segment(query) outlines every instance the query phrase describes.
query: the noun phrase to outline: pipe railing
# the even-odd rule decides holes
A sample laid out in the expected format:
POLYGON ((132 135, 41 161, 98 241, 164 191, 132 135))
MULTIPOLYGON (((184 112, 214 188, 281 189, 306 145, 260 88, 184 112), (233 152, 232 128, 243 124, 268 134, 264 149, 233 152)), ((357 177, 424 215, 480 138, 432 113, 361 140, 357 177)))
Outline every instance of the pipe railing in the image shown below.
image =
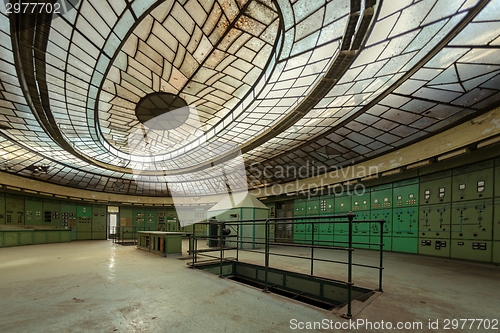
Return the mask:
MULTIPOLYGON (((270 255, 276 256, 310 260, 310 275, 314 277, 314 262, 322 262, 347 265, 347 281, 343 281, 347 286, 348 293, 347 312, 344 316, 352 319, 352 305, 353 267, 362 267, 378 270, 378 291, 382 292, 383 262, 383 239, 384 235, 383 228, 384 220, 362 220, 354 221, 355 213, 350 212, 343 215, 330 215, 308 216, 246 220, 216 221, 203 222, 197 224, 206 224, 209 231, 211 225, 219 225, 217 235, 197 235, 193 232, 193 249, 191 266, 195 267, 196 263, 200 263, 198 256, 219 260, 219 277, 223 277, 223 267, 225 256, 225 251, 236 250, 236 260, 239 260, 239 251, 263 253, 264 257, 265 284, 264 291, 269 292, 268 271, 270 267, 270 255), (286 224, 307 224, 311 224, 311 244, 300 244, 271 241, 271 234, 270 229, 271 225, 286 224), (338 244, 345 244, 346 246, 337 246, 324 245, 330 241, 315 240, 316 226, 323 224, 342 224, 348 223, 348 242, 334 242, 338 244), (353 223, 380 223, 380 234, 379 243, 353 242, 353 223), (353 262, 353 255, 354 249, 353 245, 378 246, 379 250, 379 266, 363 264, 353 262), (316 258, 314 249, 325 249, 335 251, 347 251, 347 261, 316 258), (270 245, 283 247, 310 248, 310 257, 288 254, 271 252, 270 245), (264 237, 241 236, 239 230, 245 224, 250 224, 255 226, 264 225, 264 237), (207 240, 217 241, 216 249, 204 249, 198 250, 198 240, 207 240), (224 229, 229 226, 237 227, 231 229, 237 231, 235 235, 224 235, 224 229), (242 246, 245 244, 252 244, 252 247, 263 246, 263 252, 256 249, 247 249, 242 246), (235 243, 236 247, 226 247, 224 242, 235 243), (209 252, 219 252, 218 256, 210 255, 209 252), (309 223, 305 220, 314 220, 309 223)), ((332 242, 335 234, 332 232, 332 242)))

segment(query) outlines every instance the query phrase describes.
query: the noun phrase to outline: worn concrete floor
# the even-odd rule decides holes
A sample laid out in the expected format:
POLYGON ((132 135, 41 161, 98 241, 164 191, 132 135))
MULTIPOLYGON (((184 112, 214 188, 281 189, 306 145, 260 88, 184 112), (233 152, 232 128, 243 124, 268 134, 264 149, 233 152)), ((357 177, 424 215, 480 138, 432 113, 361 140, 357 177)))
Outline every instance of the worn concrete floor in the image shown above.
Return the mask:
MULTIPOLYGON (((402 254, 386 253, 384 263, 384 292, 354 318, 361 325, 347 327, 348 321, 330 312, 312 307, 205 273, 187 268, 187 261, 176 258, 165 258, 138 250, 134 247, 117 245, 109 241, 81 241, 69 243, 0 248, 0 332, 281 332, 298 331, 298 323, 323 322, 325 326, 307 331, 378 332, 484 332, 500 330, 500 323, 493 329, 477 328, 477 320, 470 329, 471 320, 463 328, 453 329, 452 323, 445 329, 446 319, 490 319, 492 325, 500 319, 500 267, 495 266, 402 254), (421 322, 423 326, 405 330, 396 329, 397 322, 408 323, 421 322), (346 329, 336 330, 343 322, 346 329), (388 322, 393 325, 392 330, 387 329, 388 322), (364 323, 360 320, 368 320, 372 325, 364 323), (433 328, 429 328, 429 319, 433 324, 433 328)), ((346 273, 345 266, 315 263, 315 274, 343 280, 346 273)), ((354 272, 354 281, 357 285, 376 288, 377 271, 359 268, 354 272)), ((305 272, 309 271, 309 263, 281 257, 272 257, 270 265, 305 272)), ((356 250, 354 254, 355 262, 373 264, 378 263, 378 252, 356 250)), ((240 253, 240 261, 262 263, 262 255, 255 253, 240 253)), ((272 251, 308 255, 308 249, 286 249, 279 247, 272 251)), ((347 254, 317 251, 316 256, 344 259, 347 254)))

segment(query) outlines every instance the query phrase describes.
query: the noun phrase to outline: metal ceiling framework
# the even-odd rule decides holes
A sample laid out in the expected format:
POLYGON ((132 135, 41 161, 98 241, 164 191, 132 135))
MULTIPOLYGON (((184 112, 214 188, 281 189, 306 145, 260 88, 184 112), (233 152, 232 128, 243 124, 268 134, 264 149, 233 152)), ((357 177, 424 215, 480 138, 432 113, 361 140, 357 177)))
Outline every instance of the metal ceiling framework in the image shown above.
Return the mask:
MULTIPOLYGON (((170 188, 187 196, 211 195, 222 191, 216 184, 242 176, 237 172, 220 176, 211 169, 215 162, 230 168, 242 160, 247 166, 245 187, 254 188, 291 179, 286 177, 266 177, 262 170, 285 165, 297 168, 311 164, 326 167, 344 166, 385 154, 464 122, 499 105, 500 97, 500 1, 378 1, 342 0, 320 1, 257 0, 165 1, 86 0, 74 3, 77 7, 60 15, 0 15, 0 170, 71 187, 114 193, 153 196, 171 196, 170 188), (183 125, 168 131, 146 129, 135 115, 135 106, 145 95, 161 91, 182 97, 190 106, 192 111, 183 125), (234 160, 235 151, 227 146, 239 147, 242 159, 234 160), (134 170, 141 170, 140 184, 134 170)), ((313 167, 307 176, 315 175, 313 167)))

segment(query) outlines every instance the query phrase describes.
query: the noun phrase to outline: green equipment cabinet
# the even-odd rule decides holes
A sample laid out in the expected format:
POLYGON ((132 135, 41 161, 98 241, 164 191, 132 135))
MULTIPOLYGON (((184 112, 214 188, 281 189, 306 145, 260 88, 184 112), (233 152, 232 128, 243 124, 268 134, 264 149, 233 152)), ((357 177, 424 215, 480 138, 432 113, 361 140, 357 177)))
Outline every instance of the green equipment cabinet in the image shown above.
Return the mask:
POLYGON ((420 254, 445 257, 450 257, 451 225, 451 214, 452 212, 450 203, 443 203, 445 204, 428 205, 420 206, 419 211, 419 248, 418 253, 420 254))
MULTIPOLYGON (((493 254, 492 261, 495 263, 500 263, 500 198, 495 198, 494 215, 493 224, 493 232, 494 230, 493 239, 493 254)), ((497 183, 499 182, 500 178, 495 178, 497 179, 497 183)))
MULTIPOLYGON (((304 219, 305 229, 305 244, 312 244, 313 238, 314 233, 314 244, 318 244, 320 233, 320 229, 319 231, 320 225, 317 223, 319 219, 304 219)), ((306 201, 306 216, 319 216, 320 206, 319 198, 311 198, 306 201)))
POLYGON ((77 236, 77 240, 88 240, 92 239, 92 206, 76 205, 76 212, 77 236))
POLYGON ((25 200, 25 215, 24 213, 25 219, 25 225, 42 225, 43 223, 43 203, 41 199, 27 198, 25 200))
POLYGON ((419 180, 420 179, 416 178, 406 180, 397 182, 393 184, 393 208, 411 207, 418 206, 419 202, 419 180))
POLYGON ((156 210, 149 208, 150 209, 145 209, 144 213, 145 215, 145 226, 150 229, 149 230, 153 231, 156 230, 157 226, 157 217, 156 210))
POLYGON ((418 206, 412 206, 414 207, 398 208, 393 209, 393 228, 392 232, 393 236, 392 241, 392 251, 396 252, 417 253, 418 251, 418 206))
POLYGON ((451 202, 452 192, 452 180, 451 176, 452 174, 451 170, 443 172, 437 173, 421 177, 420 188, 420 205, 429 205, 447 203, 451 202))
POLYGON ((107 210, 106 206, 102 206, 94 205, 92 208, 92 221, 91 226, 92 224, 91 232, 93 240, 105 240, 107 237, 106 231, 107 229, 107 210))
MULTIPOLYGON (((334 246, 348 247, 348 243, 349 223, 340 222, 334 224, 334 246)), ((345 215, 351 211, 351 196, 345 195, 336 197, 335 196, 334 209, 336 215, 345 215)))
MULTIPOLYGON (((6 224, 5 223, 5 195, 4 193, 0 193, 0 225, 6 224)), ((0 234, 0 242, 3 242, 3 239, 0 234)), ((0 247, 2 246, 0 243, 0 247)))
POLYGON ((5 224, 12 225, 25 225, 25 204, 24 197, 17 196, 8 194, 5 194, 5 224))
POLYGON ((368 209, 363 211, 359 211, 355 212, 356 215, 353 221, 352 232, 352 240, 354 248, 369 248, 370 238, 370 229, 371 223, 362 221, 370 220, 370 212, 368 209))
POLYGON ((487 161, 471 165, 470 165, 453 170, 452 191, 452 198, 453 202, 462 201, 467 201, 479 199, 490 198, 493 196, 494 181, 493 180, 494 170, 493 165, 493 161, 487 161))
POLYGON ((61 221, 61 205, 59 201, 45 200, 43 202, 43 225, 46 226, 56 227, 60 227, 62 226, 61 221))
POLYGON ((495 174, 494 179, 495 179, 494 196, 496 197, 500 197, 500 158, 497 158, 496 161, 496 165, 497 165, 494 170, 495 174))
POLYGON ((76 240, 77 238, 77 234, 76 211, 76 204, 72 203, 61 202, 61 215, 60 213, 61 220, 61 227, 65 228, 70 230, 70 239, 72 240, 76 240))
POLYGON ((145 230, 145 218, 144 209, 142 208, 135 208, 133 209, 132 222, 132 226, 136 228, 138 230, 145 230))
POLYGON ((493 219, 493 199, 480 200, 460 202, 454 202, 452 205, 452 219, 451 228, 452 234, 451 257, 455 258, 491 262, 492 258, 493 219))
MULTIPOLYGON (((319 240, 318 244, 324 246, 333 246, 333 236, 334 224, 329 222, 332 219, 321 219, 321 223, 319 227, 319 240)), ((334 215, 334 196, 321 196, 320 199, 320 216, 328 216, 334 215)))
POLYGON ((371 188, 371 210, 392 209, 393 193, 392 184, 387 184, 371 188))
POLYGON ((365 191, 362 193, 354 193, 351 197, 351 208, 353 212, 370 210, 370 191, 365 191))
MULTIPOLYGON (((303 220, 299 219, 295 219, 293 225, 294 243, 301 244, 305 244, 306 238, 306 227, 303 220)), ((306 212, 306 203, 307 203, 305 199, 295 199, 294 202, 294 217, 304 217, 306 212)))
POLYGON ((385 223, 382 224, 375 222, 370 223, 370 249, 380 250, 380 247, 375 244, 380 244, 380 237, 381 231, 383 234, 383 250, 388 251, 392 251, 392 230, 393 228, 392 223, 393 213, 392 209, 376 209, 371 211, 371 220, 385 220, 385 223))

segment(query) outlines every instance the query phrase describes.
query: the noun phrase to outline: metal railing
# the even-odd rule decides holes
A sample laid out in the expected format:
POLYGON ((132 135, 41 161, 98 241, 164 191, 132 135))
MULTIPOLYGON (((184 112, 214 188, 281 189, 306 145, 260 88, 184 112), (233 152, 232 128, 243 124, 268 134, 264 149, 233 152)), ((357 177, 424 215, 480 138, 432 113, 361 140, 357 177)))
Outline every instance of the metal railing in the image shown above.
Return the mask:
POLYGON ((116 226, 112 228, 112 234, 114 234, 113 243, 122 244, 126 242, 128 243, 133 242, 135 245, 137 242, 137 231, 150 231, 151 227, 139 226, 116 226))
MULTIPOLYGON (((357 214, 350 212, 343 215, 331 215, 272 218, 256 220, 220 221, 213 220, 201 223, 207 225, 207 230, 216 225, 218 234, 199 235, 193 234, 193 249, 191 266, 195 267, 197 263, 203 263, 198 257, 206 257, 210 260, 217 259, 220 265, 219 276, 223 278, 223 265, 225 261, 225 251, 236 250, 236 261, 239 261, 239 251, 264 253, 265 286, 264 291, 268 292, 269 288, 268 273, 269 267, 269 259, 271 255, 276 256, 310 260, 310 275, 314 277, 314 262, 321 262, 347 265, 347 281, 341 281, 347 285, 347 312, 344 316, 352 319, 352 300, 351 291, 353 284, 353 266, 378 270, 378 291, 382 292, 384 235, 383 228, 385 220, 361 220, 353 221, 357 214), (283 223, 296 225, 302 224, 311 226, 310 244, 284 243, 275 238, 271 239, 271 227, 283 223), (320 229, 315 227, 324 224, 342 224, 348 223, 347 242, 338 241, 334 242, 334 236, 332 232, 332 243, 315 239, 315 233, 320 229), (379 243, 353 242, 353 223, 361 224, 370 223, 380 224, 379 229, 379 243), (358 263, 353 262, 354 245, 359 246, 378 247, 379 257, 378 266, 358 263), (315 249, 322 249, 334 251, 347 251, 347 261, 342 261, 315 257, 315 249), (291 254, 271 252, 270 246, 300 248, 309 248, 311 256, 307 257, 291 254), (241 228, 245 225, 264 226, 264 237, 249 237, 241 235, 241 228), (204 240, 217 242, 217 247, 208 249, 198 249, 198 240, 204 240), (237 244, 234 248, 225 246, 225 242, 237 244), (253 249, 244 248, 243 244, 252 244, 253 249), (256 250, 256 246, 264 246, 264 252, 256 250), (236 232, 236 234, 227 234, 228 228, 236 232), (218 255, 209 254, 212 252, 219 252, 218 255)), ((306 239, 302 241, 306 243, 310 240, 306 239)))

